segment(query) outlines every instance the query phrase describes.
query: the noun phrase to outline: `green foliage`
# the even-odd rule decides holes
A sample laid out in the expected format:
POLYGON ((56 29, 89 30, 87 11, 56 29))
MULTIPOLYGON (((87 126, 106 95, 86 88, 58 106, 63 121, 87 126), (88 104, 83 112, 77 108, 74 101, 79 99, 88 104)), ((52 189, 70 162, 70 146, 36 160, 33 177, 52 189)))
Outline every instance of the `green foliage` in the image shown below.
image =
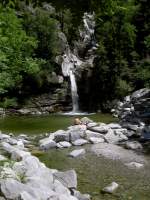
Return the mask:
POLYGON ((13 97, 15 98, 7 98, 5 97, 1 103, 0 101, 0 107, 6 108, 11 107, 16 107, 18 105, 17 102, 17 98, 13 97))
MULTIPOLYGON (((96 67, 103 68, 105 72, 107 79, 103 86, 104 87, 103 91, 108 91, 108 81, 109 83, 109 96, 105 94, 107 99, 112 99, 117 97, 121 97, 129 93, 133 88, 131 87, 132 83, 132 78, 133 69, 131 63, 132 59, 131 55, 135 47, 136 37, 136 27, 133 22, 133 18, 138 10, 138 6, 135 4, 134 0, 127 1, 126 3, 120 0, 115 1, 111 0, 106 1, 102 1, 96 3, 100 6, 98 6, 96 17, 97 28, 96 32, 99 45, 98 52, 97 52, 100 58, 98 62, 96 62, 96 67)), ((100 69, 99 76, 100 76, 101 71, 100 69)))
POLYGON ((135 74, 136 78, 135 76, 136 80, 135 78, 136 81, 136 84, 139 84, 141 88, 142 87, 146 87, 150 88, 150 59, 148 58, 143 60, 139 63, 139 64, 136 69, 137 70, 135 74))
POLYGON ((28 75, 37 73, 39 70, 40 61, 31 57, 32 54, 34 49, 37 45, 37 41, 32 37, 27 36, 24 30, 22 29, 21 20, 17 18, 14 11, 8 8, 2 8, 1 6, 0 11, 0 64, 0 94, 4 94, 8 92, 9 90, 13 90, 14 88, 20 90, 23 79, 23 75, 26 74, 28 75))
POLYGON ((26 30, 29 35, 35 37, 38 41, 37 47, 35 53, 38 58, 40 58, 48 60, 53 60, 58 53, 59 53, 58 38, 59 25, 57 20, 53 18, 52 13, 42 7, 38 7, 34 8, 32 5, 28 6, 24 5, 23 10, 21 10, 23 18, 23 23, 26 30))
POLYGON ((144 43, 145 45, 149 52, 150 50, 150 35, 149 35, 145 37, 144 43))
POLYGON ((127 84, 127 81, 119 79, 118 79, 116 83, 116 86, 117 96, 120 98, 128 95, 133 89, 129 84, 128 82, 127 84))
MULTIPOLYGON (((72 42, 72 41, 76 36, 77 26, 76 28, 73 24, 73 16, 70 9, 62 9, 64 10, 60 10, 57 15, 58 15, 58 19, 60 23, 61 29, 62 32, 66 35, 68 42, 72 42)), ((78 25, 79 27, 79 22, 78 25)))

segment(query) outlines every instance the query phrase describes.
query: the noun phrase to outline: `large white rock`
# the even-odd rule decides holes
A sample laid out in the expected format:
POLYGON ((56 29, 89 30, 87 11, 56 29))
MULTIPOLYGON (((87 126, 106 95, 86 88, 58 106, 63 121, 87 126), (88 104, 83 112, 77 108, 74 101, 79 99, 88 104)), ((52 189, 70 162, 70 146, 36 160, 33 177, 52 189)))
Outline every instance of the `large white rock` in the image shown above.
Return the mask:
POLYGON ((127 143, 126 141, 125 147, 128 149, 137 150, 138 149, 142 149, 143 148, 141 144, 139 142, 135 141, 128 141, 127 143))
POLYGON ((93 123, 93 121, 87 117, 85 117, 81 118, 81 120, 82 124, 86 124, 86 125, 90 123, 93 123))
POLYGON ((100 138, 104 138, 104 135, 97 132, 92 131, 88 130, 86 130, 85 134, 86 132, 86 138, 88 139, 92 137, 100 138))
POLYGON ((70 131, 69 132, 70 138, 70 142, 75 142, 73 141, 77 140, 81 138, 81 133, 80 132, 70 131))
POLYGON ((150 89, 146 88, 142 88, 142 89, 135 91, 131 96, 131 100, 132 100, 135 99, 133 100, 143 98, 146 96, 150 93, 150 89))
POLYGON ((117 123, 111 123, 107 125, 109 128, 114 129, 121 129, 121 125, 117 123))
POLYGON ((11 159, 17 161, 22 160, 24 157, 29 156, 32 154, 29 152, 24 151, 17 149, 15 150, 11 153, 11 159))
POLYGON ((108 193, 112 193, 120 186, 115 182, 113 182, 104 188, 103 189, 102 191, 108 193))
POLYGON ((47 150, 53 148, 55 148, 57 145, 55 141, 48 138, 45 138, 45 140, 40 141, 40 149, 43 150, 47 150))
POLYGON ((103 143, 105 140, 103 138, 91 137, 90 136, 89 140, 92 144, 103 143))
POLYGON ((73 150, 69 155, 69 156, 74 157, 74 158, 85 154, 86 153, 85 149, 79 149, 77 150, 73 150))
MULTIPOLYGON (((49 186, 46 184, 45 183, 43 178, 42 177, 38 178, 37 176, 35 177, 31 177, 29 181, 28 178, 26 184, 30 190, 29 191, 31 190, 30 194, 32 194, 32 192, 40 199, 46 200, 48 199, 52 199, 50 198, 57 195, 56 192, 53 191, 52 188, 53 190, 53 185, 49 186)), ((46 180, 46 177, 45 178, 46 180)))
POLYGON ((62 172, 58 172, 54 173, 54 175, 55 179, 59 180, 65 187, 70 188, 77 188, 77 175, 75 171, 76 170, 67 170, 69 171, 62 172))
POLYGON ((10 135, 2 134, 0 130, 0 140, 9 139, 11 137, 9 136, 10 135))
POLYGON ((73 190, 73 195, 79 200, 90 200, 91 199, 89 194, 82 194, 78 191, 77 190, 73 190))
POLYGON ((60 181, 56 180, 54 180, 54 190, 58 195, 63 194, 70 195, 71 194, 70 190, 63 185, 60 181))
POLYGON ((20 193, 18 199, 19 200, 35 200, 35 197, 28 193, 29 192, 24 191, 20 193))
POLYGON ((128 140, 127 136, 125 136, 122 132, 111 130, 113 129, 109 129, 108 133, 104 136, 106 141, 109 143, 116 144, 119 142, 128 140))
POLYGON ((72 142, 78 139, 86 137, 85 136, 86 126, 84 125, 74 125, 76 126, 71 126, 67 129, 70 129, 68 130, 70 141, 72 142))
POLYGON ((123 111, 131 111, 131 108, 129 107, 125 107, 127 108, 123 108, 123 111))
POLYGON ((98 126, 99 125, 95 122, 91 122, 87 124, 87 128, 98 126))
POLYGON ((24 149, 24 144, 22 140, 17 141, 17 145, 16 143, 17 147, 19 147, 20 149, 24 149))
POLYGON ((139 126, 134 124, 128 123, 124 123, 123 122, 122 127, 130 130, 137 131, 137 130, 139 127, 139 126))
POLYGON ((8 199, 19 199, 20 197, 20 196, 25 200, 27 199, 28 200, 27 197, 30 197, 30 200, 41 200, 41 199, 45 200, 49 198, 50 197, 55 194, 49 187, 44 187, 41 181, 41 185, 40 186, 40 181, 38 180, 37 184, 33 185, 27 185, 27 183, 22 183, 19 181, 13 178, 6 178, 1 180, 1 191, 4 196, 8 199), (25 192, 25 194, 22 193, 25 192))
POLYGON ((18 173, 22 173, 26 172, 25 173, 28 177, 39 176, 37 177, 43 176, 45 178, 47 177, 46 181, 47 180, 49 180, 51 185, 51 182, 53 182, 53 179, 52 174, 50 169, 46 168, 46 166, 42 163, 39 161, 39 159, 33 156, 26 156, 28 157, 24 157, 22 161, 20 162, 15 163, 13 167, 14 170, 18 173))
POLYGON ((12 179, 8 178, 10 179, 1 180, 1 191, 4 196, 8 199, 14 199, 18 197, 20 193, 26 190, 27 189, 25 185, 14 179, 12 179))
POLYGON ((14 179, 19 180, 19 178, 15 172, 9 167, 9 163, 5 163, 5 164, 0 170, 2 171, 0 173, 1 179, 5 179, 10 178, 14 179))
POLYGON ((124 128, 120 128, 122 129, 114 129, 115 134, 120 134, 120 133, 125 135, 128 136, 128 130, 124 128))
POLYGON ((7 141, 8 143, 12 145, 16 145, 18 141, 16 139, 12 138, 8 138, 7 141))
POLYGON ((64 141, 57 143, 57 147, 60 148, 68 148, 72 146, 71 143, 64 141))
POLYGON ((39 143, 40 145, 52 139, 49 139, 49 137, 45 137, 47 138, 44 138, 40 140, 39 139, 39 143))
POLYGON ((7 159, 5 156, 1 155, 0 156, 0 161, 8 160, 7 159))
POLYGON ((100 133, 105 134, 107 133, 109 128, 108 128, 106 124, 106 126, 104 125, 105 126, 101 125, 100 126, 92 127, 87 128, 92 131, 100 133))
POLYGON ((84 139, 78 139, 73 142, 71 143, 76 146, 81 146, 88 143, 88 141, 84 139))
POLYGON ((54 140, 57 142, 65 141, 69 141, 69 133, 67 131, 61 130, 59 130, 54 133, 55 137, 54 140))
POLYGON ((2 142, 1 145, 3 149, 4 150, 9 153, 12 153, 15 149, 16 151, 16 148, 5 142, 2 142))
POLYGON ((17 148, 17 146, 15 146, 15 147, 5 142, 2 142, 1 144, 3 149, 7 152, 11 154, 11 158, 14 160, 20 160, 24 157, 32 154, 29 152, 24 151, 17 148))
POLYGON ((28 140, 30 138, 25 134, 20 134, 17 138, 22 140, 23 139, 28 140))

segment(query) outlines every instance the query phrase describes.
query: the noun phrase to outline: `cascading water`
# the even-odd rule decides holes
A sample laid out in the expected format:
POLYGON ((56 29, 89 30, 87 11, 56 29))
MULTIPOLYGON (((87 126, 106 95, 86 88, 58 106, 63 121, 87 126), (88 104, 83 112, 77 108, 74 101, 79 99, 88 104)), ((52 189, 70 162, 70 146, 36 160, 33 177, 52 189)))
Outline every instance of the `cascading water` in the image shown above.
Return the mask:
POLYGON ((62 70, 64 76, 69 76, 71 85, 71 90, 72 100, 73 108, 72 112, 74 113, 78 112, 79 109, 78 100, 77 86, 74 72, 75 64, 78 61, 74 60, 74 57, 71 52, 69 48, 70 47, 68 47, 65 54, 63 55, 62 70))
POLYGON ((75 78, 75 76, 72 70, 70 70, 70 75, 71 89, 72 98, 73 108, 73 112, 76 113, 79 111, 78 96, 77 90, 77 86, 75 78))
POLYGON ((72 52, 67 42, 66 47, 63 57, 62 65, 62 72, 65 77, 69 77, 70 78, 71 88, 72 102, 73 108, 71 113, 79 113, 78 95, 77 88, 76 80, 75 75, 75 71, 84 67, 84 68, 88 65, 92 66, 93 64, 94 57, 95 57, 93 52, 97 49, 94 35, 95 23, 94 17, 94 13, 92 14, 84 13, 83 20, 83 26, 82 30, 79 30, 80 36, 80 37, 79 41, 76 42, 76 46, 74 48, 72 52), (80 44, 81 45, 85 47, 84 48, 87 46, 91 46, 90 47, 87 52, 87 55, 89 55, 85 58, 80 58, 78 53, 80 48, 79 47, 80 44))

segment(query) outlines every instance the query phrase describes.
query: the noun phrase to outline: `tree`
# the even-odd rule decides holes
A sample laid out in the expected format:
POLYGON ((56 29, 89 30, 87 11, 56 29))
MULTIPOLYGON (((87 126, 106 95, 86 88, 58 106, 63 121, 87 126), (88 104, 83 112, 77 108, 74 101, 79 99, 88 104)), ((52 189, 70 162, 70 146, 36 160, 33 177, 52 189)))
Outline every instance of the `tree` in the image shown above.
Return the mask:
POLYGON ((134 0, 126 1, 126 2, 119 0, 116 1, 112 0, 105 1, 97 1, 96 24, 96 37, 98 41, 99 45, 98 51, 97 51, 99 59, 96 60, 96 67, 101 68, 97 71, 99 71, 99 77, 103 78, 100 73, 102 72, 105 73, 105 83, 103 80, 103 90, 98 91, 106 95, 102 95, 104 100, 108 99, 112 99, 128 92, 126 89, 130 91, 129 88, 132 88, 132 78, 133 68, 131 64, 132 62, 132 53, 135 49, 136 33, 136 28, 133 22, 133 20, 138 8, 135 4, 134 0), (127 86, 124 89, 123 86, 127 86), (120 90, 123 89, 123 91, 120 90))
POLYGON ((58 39, 59 25, 58 21, 54 18, 56 13, 51 13, 50 10, 46 9, 43 7, 35 7, 31 4, 27 6, 27 5, 24 4, 20 9, 22 18, 23 18, 23 24, 26 31, 28 35, 29 35, 36 38, 38 42, 38 44, 35 53, 36 57, 44 59, 51 61, 54 61, 55 56, 59 53, 58 39))
POLYGON ((39 67, 41 63, 41 61, 37 59, 32 57, 33 52, 37 45, 37 41, 32 37, 27 36, 25 31, 22 29, 21 20, 17 18, 16 14, 15 14, 14 10, 13 10, 9 8, 3 8, 1 5, 0 10, 0 64, 0 94, 4 96, 14 89, 19 91, 21 89, 24 76, 27 75, 29 76, 35 74, 39 71, 39 67))

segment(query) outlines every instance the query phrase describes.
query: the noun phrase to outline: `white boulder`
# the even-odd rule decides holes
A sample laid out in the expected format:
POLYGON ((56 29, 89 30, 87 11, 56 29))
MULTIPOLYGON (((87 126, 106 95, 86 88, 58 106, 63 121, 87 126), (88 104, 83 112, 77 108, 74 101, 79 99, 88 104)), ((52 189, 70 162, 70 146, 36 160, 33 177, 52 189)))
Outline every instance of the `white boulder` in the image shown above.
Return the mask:
POLYGON ((79 156, 84 155, 86 153, 85 149, 77 149, 79 150, 74 150, 68 155, 74 158, 78 157, 79 156))
POLYGON ((112 193, 119 187, 118 183, 114 182, 113 182, 104 188, 103 189, 102 191, 108 193, 112 193))
POLYGON ((84 139, 78 139, 73 142, 71 143, 76 146, 81 146, 88 143, 88 141, 84 139))
POLYGON ((92 144, 103 143, 105 140, 103 138, 91 137, 90 136, 89 140, 92 144))

